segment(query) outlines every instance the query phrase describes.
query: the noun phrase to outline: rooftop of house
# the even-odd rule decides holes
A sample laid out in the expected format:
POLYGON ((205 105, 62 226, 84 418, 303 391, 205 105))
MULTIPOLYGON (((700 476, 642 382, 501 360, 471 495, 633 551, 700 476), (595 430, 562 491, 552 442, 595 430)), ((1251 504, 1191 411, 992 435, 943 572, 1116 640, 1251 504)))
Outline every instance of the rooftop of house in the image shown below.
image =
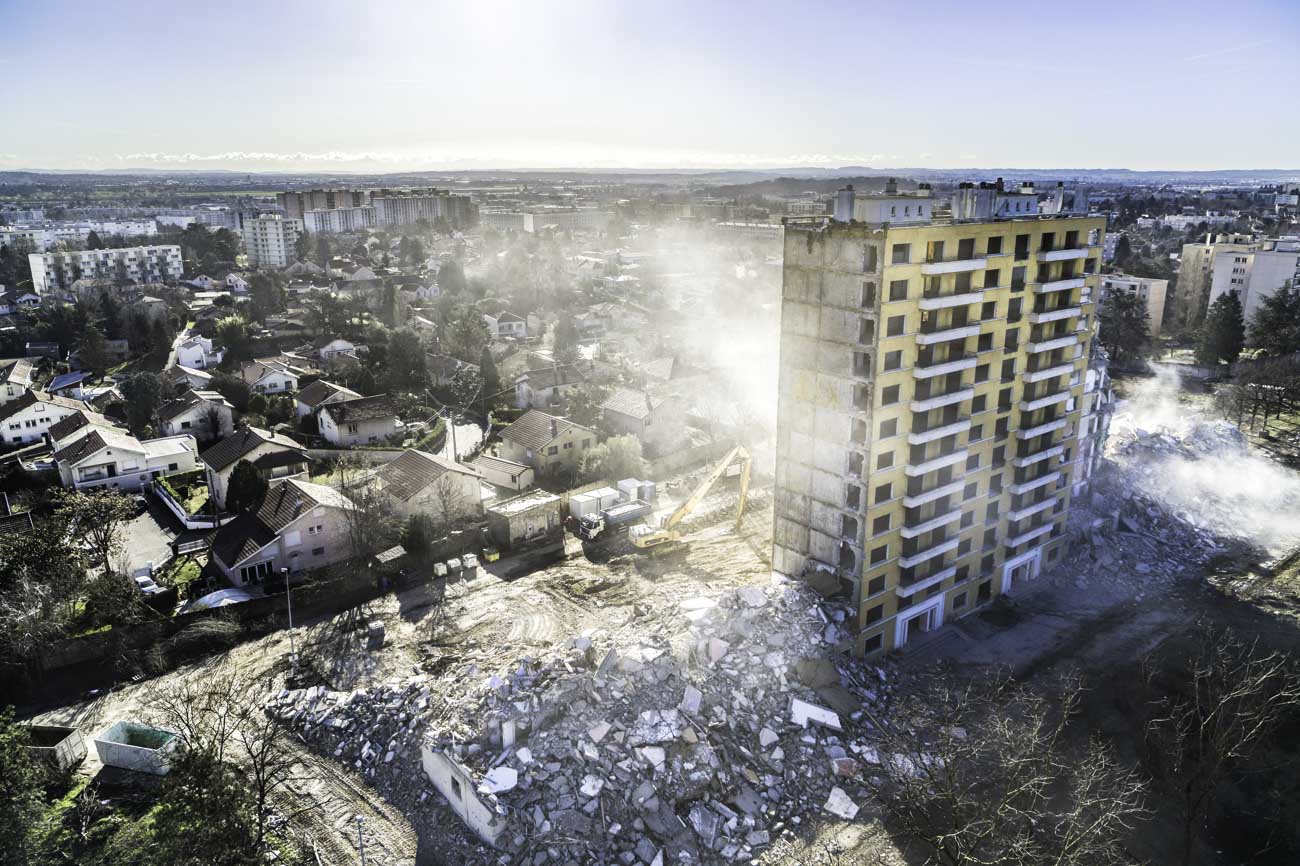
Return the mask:
POLYGON ((362 397, 326 404, 322 407, 322 411, 329 413, 336 423, 353 423, 397 416, 397 411, 394 399, 388 393, 366 397, 362 397))
POLYGON ((24 358, 0 363, 0 383, 30 387, 32 383, 32 377, 33 363, 28 359, 24 358))
POLYGON ((337 395, 344 395, 345 399, 354 398, 360 398, 362 395, 343 386, 323 380, 316 380, 300 390, 296 397, 297 402, 309 407, 314 408, 326 400, 337 395))
POLYGON ((516 384, 525 380, 532 389, 544 389, 583 383, 586 377, 575 365, 563 364, 523 371, 516 379, 516 384))
POLYGON ((382 491, 403 502, 408 501, 449 472, 466 475, 481 479, 483 474, 472 466, 460 463, 422 451, 411 449, 377 469, 372 476, 382 491))
POLYGON ((242 427, 199 454, 202 461, 216 471, 220 471, 233 464, 260 446, 267 444, 304 454, 304 447, 287 437, 254 427, 242 427))
POLYGON ((573 428, 595 433, 564 418, 553 416, 532 408, 500 433, 503 439, 508 439, 524 447, 535 451, 543 448, 561 434, 573 428))
POLYGON ((665 402, 665 398, 653 396, 642 391, 624 387, 619 387, 614 389, 601 405, 602 409, 615 412, 638 419, 644 419, 648 417, 665 402))
POLYGON ((160 406, 157 413, 160 421, 168 421, 199 405, 206 403, 233 409, 225 397, 218 392, 206 390, 202 391, 190 390, 160 406))
POLYGON ((53 457, 56 462, 75 464, 80 462, 107 447, 111 447, 135 453, 145 453, 139 440, 126 431, 108 427, 88 426, 84 434, 54 453, 53 457))
POLYGON ((85 427, 92 426, 113 427, 118 426, 106 416, 88 409, 79 410, 51 425, 47 431, 51 439, 57 442, 85 427))
POLYGON ((32 389, 0 408, 0 421, 4 421, 21 411, 38 403, 42 403, 72 410, 84 409, 86 405, 83 401, 32 389))

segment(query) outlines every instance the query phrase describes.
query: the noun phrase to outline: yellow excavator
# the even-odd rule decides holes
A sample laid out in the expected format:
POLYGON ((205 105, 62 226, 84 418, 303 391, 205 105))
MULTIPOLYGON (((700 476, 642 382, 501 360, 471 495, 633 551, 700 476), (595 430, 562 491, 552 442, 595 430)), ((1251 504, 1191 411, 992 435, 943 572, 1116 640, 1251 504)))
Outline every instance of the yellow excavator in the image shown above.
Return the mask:
POLYGON ((647 549, 681 541, 681 536, 676 527, 681 521, 693 512, 716 482, 736 460, 741 460, 740 485, 736 512, 735 529, 739 530, 746 503, 751 474, 752 460, 748 451, 742 446, 736 446, 713 467, 708 474, 689 496, 657 529, 645 525, 633 528, 631 532, 633 543, 637 549, 647 549))

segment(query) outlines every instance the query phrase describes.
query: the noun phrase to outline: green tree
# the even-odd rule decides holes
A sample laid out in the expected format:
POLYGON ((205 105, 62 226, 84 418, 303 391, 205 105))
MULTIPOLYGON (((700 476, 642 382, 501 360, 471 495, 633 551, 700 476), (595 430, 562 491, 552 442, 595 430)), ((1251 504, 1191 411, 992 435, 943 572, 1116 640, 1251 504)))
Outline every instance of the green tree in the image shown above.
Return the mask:
POLYGON ((93 324, 86 327, 77 346, 77 354, 83 368, 97 375, 101 375, 108 369, 108 349, 107 340, 101 330, 93 324))
POLYGON ((452 356, 468 363, 476 363, 480 357, 482 350, 491 341, 487 326, 481 316, 471 307, 462 305, 453 309, 446 332, 446 352, 452 356))
POLYGON ((115 490, 105 488, 86 490, 64 490, 57 495, 55 513, 69 528, 72 536, 78 540, 90 554, 90 565, 111 570, 122 543, 122 527, 135 515, 130 500, 123 494, 115 490))
POLYGON ((332 260, 333 253, 331 245, 327 237, 323 235, 318 235, 315 242, 316 252, 316 261, 325 272, 327 276, 330 274, 330 264, 332 260))
POLYGON ((410 554, 418 560, 425 560, 431 552, 434 538, 434 528, 432 519, 425 513, 415 513, 408 518, 401 537, 401 543, 410 554))
POLYGON ((98 250, 105 249, 105 244, 97 232, 92 230, 87 233, 86 246, 86 250, 98 250))
POLYGON ((483 400, 489 403, 494 403, 499 399, 496 395, 501 391, 501 381, 495 360, 488 345, 484 345, 480 353, 479 363, 483 400))
POLYGON ((1210 305, 1196 351, 1197 362, 1206 366, 1217 366, 1222 360, 1231 363, 1237 360, 1244 345, 1245 328, 1240 300, 1235 292, 1228 292, 1218 298, 1210 305))
POLYGON ((229 364, 238 365, 252 358, 252 336, 247 322, 241 316, 233 315, 222 318, 217 322, 216 331, 219 342, 226 349, 226 360, 229 364))
POLYGON ((452 259, 442 264, 437 274, 437 283, 444 294, 461 295, 466 291, 467 284, 463 268, 458 261, 452 259))
POLYGON ((576 323, 571 316, 562 315, 554 328, 553 335, 552 353, 556 359, 562 363, 571 363, 578 358, 578 349, 579 333, 576 323))
POLYGON ((45 780, 44 772, 27 751, 28 735, 26 728, 15 723, 12 708, 0 710, 0 862, 8 866, 26 866, 32 837, 31 832, 43 810, 42 786, 45 780))
POLYGON ((252 464, 245 460, 240 460, 232 472, 226 495, 225 509, 229 512, 255 511, 259 507, 268 489, 268 485, 252 464))
POLYGON ((260 322, 264 321, 267 314, 285 309, 283 294, 278 283, 271 275, 264 273, 256 273, 249 278, 250 305, 252 309, 254 319, 260 322))
POLYGON ((310 261, 314 247, 313 236, 304 231, 300 233, 295 241, 295 253, 297 261, 310 261))
POLYGON ((1129 262, 1132 256, 1131 244, 1127 235, 1123 233, 1116 245, 1115 254, 1113 260, 1115 266, 1123 270, 1129 262))
POLYGON ((587 450, 581 457, 579 471, 582 477, 587 480, 608 479, 614 480, 632 477, 640 477, 644 471, 641 442, 634 434, 613 437, 587 450))
POLYGON ((228 400, 237 411, 242 412, 247 410, 251 396, 251 391, 249 387, 239 376, 223 371, 218 371, 213 374, 211 382, 212 388, 228 400))
POLYGON ((134 433, 140 434, 152 424, 156 413, 162 402, 162 383, 158 375, 151 372, 139 372, 123 380, 119 386, 125 399, 128 425, 134 433))
POLYGON ((1098 315, 1100 323, 1099 339, 1109 352, 1112 362, 1121 367, 1127 362, 1141 357, 1150 345, 1149 315, 1144 302, 1133 293, 1117 290, 1109 293, 1103 301, 1098 315))
POLYGON ((1253 315, 1250 324, 1250 344, 1271 356, 1281 356, 1300 352, 1300 288, 1289 282, 1262 302, 1253 315))
POLYGON ((388 378, 389 389, 396 391, 417 391, 424 388, 428 380, 426 360, 424 348, 416 334, 408 329, 397 329, 390 334, 387 346, 388 378))
POLYGON ((250 793, 242 775, 236 767, 216 759, 206 751, 185 749, 173 759, 158 806, 154 811, 153 855, 155 862, 188 866, 254 866, 263 862, 257 841, 257 819, 250 801, 250 793))
POLYGON ((108 289, 100 291, 100 310, 102 317, 102 322, 105 335, 109 339, 115 340, 123 338, 122 312, 120 303, 108 289))

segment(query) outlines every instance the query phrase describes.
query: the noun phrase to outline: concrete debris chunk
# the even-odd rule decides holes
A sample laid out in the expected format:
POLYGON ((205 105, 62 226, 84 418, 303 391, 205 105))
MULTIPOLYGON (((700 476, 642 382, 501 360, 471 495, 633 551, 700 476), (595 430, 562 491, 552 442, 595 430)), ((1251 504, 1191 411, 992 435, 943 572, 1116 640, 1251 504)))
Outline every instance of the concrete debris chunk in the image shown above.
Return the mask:
POLYGON ((810 721, 837 731, 842 730, 842 728, 838 714, 828 709, 801 700, 797 698, 791 698, 790 714, 792 722, 806 729, 810 721))
POLYGON ((479 793, 494 794, 506 792, 515 788, 518 782, 518 773, 513 767, 501 766, 490 769, 484 776, 478 787, 479 793))
POLYGON ((699 712, 703 696, 699 690, 692 686, 688 685, 685 688, 682 700, 679 705, 679 709, 688 713, 695 714, 699 712))
POLYGON ((860 808, 840 787, 836 786, 831 789, 829 796, 823 807, 827 811, 847 820, 854 820, 860 808))

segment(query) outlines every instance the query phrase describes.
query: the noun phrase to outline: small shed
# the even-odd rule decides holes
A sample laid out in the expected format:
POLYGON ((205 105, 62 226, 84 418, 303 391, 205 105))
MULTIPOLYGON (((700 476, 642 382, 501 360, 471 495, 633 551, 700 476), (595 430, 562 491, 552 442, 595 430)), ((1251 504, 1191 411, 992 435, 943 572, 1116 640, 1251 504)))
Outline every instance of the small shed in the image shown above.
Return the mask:
POLYGON ((560 507, 561 498, 555 494, 539 490, 501 502, 486 509, 489 531, 496 545, 509 549, 560 540, 563 536, 560 507))
POLYGON ((99 759, 103 765, 138 772, 165 776, 170 770, 169 757, 179 742, 174 732, 134 722, 118 720, 93 739, 99 759))
POLYGON ((27 748, 30 754, 39 761, 60 772, 67 772, 82 762, 87 754, 87 747, 83 736, 79 730, 73 727, 50 725, 29 725, 28 730, 29 739, 27 748))

